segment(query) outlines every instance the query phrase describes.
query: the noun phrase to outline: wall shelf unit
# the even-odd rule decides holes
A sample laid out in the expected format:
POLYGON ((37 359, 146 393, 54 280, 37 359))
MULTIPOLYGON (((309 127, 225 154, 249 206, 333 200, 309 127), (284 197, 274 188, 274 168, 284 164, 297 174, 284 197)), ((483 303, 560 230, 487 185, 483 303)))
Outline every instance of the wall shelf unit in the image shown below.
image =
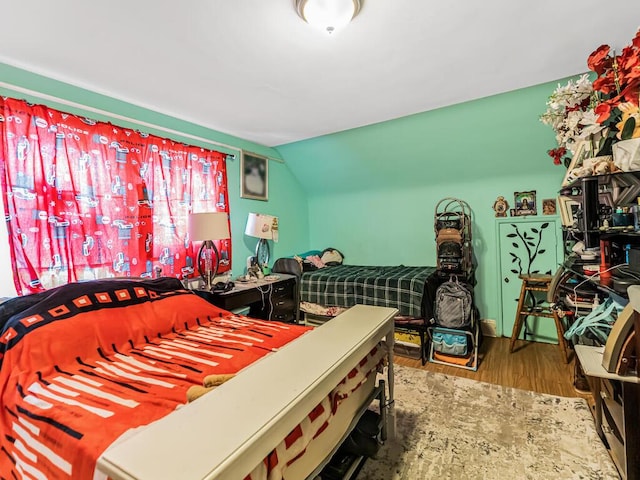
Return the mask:
POLYGON ((602 366, 605 347, 575 345, 575 350, 581 367, 589 380, 596 404, 594 415, 598 433, 607 447, 622 477, 627 480, 640 480, 640 384, 638 376, 637 356, 640 349, 640 302, 639 287, 630 285, 640 285, 640 233, 637 229, 638 221, 632 212, 616 212, 616 208, 637 205, 640 194, 640 170, 580 178, 560 191, 560 195, 569 197, 579 205, 573 225, 565 227, 565 231, 576 240, 583 240, 586 251, 595 252, 595 261, 583 260, 576 254, 570 254, 564 263, 565 269, 595 287, 606 296, 613 297, 618 303, 629 302, 634 308, 635 338, 635 356, 625 360, 636 363, 635 374, 623 376, 609 372, 602 366), (600 265, 598 275, 588 275, 583 267, 596 262, 600 265))

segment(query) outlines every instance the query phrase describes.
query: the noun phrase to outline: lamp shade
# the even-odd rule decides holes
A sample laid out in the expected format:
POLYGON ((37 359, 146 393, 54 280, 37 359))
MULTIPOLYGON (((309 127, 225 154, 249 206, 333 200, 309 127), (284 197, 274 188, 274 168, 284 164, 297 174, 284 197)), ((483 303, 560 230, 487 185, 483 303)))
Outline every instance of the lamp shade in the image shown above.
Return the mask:
POLYGON ((206 213, 197 213, 189 215, 189 228, 188 226, 189 237, 191 241, 198 241, 217 240, 230 238, 229 224, 228 219, 228 214, 224 212, 210 212, 206 213))
POLYGON ((245 230, 246 235, 258 238, 277 241, 278 235, 278 217, 275 216, 257 213, 249 213, 247 223, 245 230))

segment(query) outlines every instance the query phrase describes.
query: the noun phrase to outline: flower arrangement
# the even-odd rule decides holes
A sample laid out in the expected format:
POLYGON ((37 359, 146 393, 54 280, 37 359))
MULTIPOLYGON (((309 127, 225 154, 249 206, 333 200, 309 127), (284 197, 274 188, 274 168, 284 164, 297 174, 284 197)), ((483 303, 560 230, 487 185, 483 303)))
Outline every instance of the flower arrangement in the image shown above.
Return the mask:
POLYGON ((569 80, 565 86, 559 85, 549 98, 546 112, 539 118, 543 123, 551 126, 555 130, 558 147, 547 151, 556 164, 568 166, 570 162, 569 152, 573 157, 579 144, 586 139, 590 142, 590 156, 611 155, 613 143, 623 140, 640 137, 640 109, 639 105, 640 85, 640 29, 629 46, 624 47, 620 55, 616 55, 607 44, 600 46, 588 57, 587 66, 596 76, 592 82, 593 74, 584 74, 576 80, 569 80))
POLYGON ((630 44, 624 47, 618 56, 612 51, 609 45, 600 45, 589 57, 587 63, 589 69, 596 73, 597 77, 593 82, 593 89, 597 104, 595 108, 598 123, 606 129, 606 140, 599 154, 611 154, 612 145, 618 141, 640 137, 640 111, 639 106, 640 84, 640 28, 630 44))
POLYGON ((555 131, 558 148, 549 150, 548 153, 557 165, 561 164, 564 157, 565 167, 569 164, 569 157, 565 157, 567 153, 575 154, 577 146, 582 141, 598 133, 603 129, 596 122, 597 117, 592 100, 594 89, 588 74, 584 74, 576 80, 572 79, 568 81, 566 85, 559 85, 547 101, 547 111, 539 118, 543 123, 551 126, 555 131))

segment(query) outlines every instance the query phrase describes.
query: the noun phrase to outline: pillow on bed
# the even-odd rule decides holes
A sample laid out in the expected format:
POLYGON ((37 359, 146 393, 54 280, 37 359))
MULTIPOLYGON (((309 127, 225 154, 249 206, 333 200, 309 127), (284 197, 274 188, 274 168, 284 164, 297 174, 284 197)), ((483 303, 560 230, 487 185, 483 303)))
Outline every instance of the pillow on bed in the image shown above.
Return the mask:
POLYGON ((327 266, 332 266, 341 265, 344 259, 344 255, 341 252, 334 248, 327 248, 322 252, 321 257, 322 262, 327 266))

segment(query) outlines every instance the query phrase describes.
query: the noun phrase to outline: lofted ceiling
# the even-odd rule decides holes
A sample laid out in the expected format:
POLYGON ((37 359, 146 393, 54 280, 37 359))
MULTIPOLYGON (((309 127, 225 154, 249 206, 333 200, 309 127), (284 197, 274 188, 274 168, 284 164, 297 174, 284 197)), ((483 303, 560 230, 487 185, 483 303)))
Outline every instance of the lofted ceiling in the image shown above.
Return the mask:
POLYGON ((1 5, 0 62, 21 68, 261 144, 274 146, 388 120, 586 72, 586 57, 598 46, 606 42, 618 50, 629 43, 640 24, 640 0, 618 0, 605 5, 601 0, 564 1, 546 0, 523 2, 508 0, 462 1, 364 0, 361 12, 346 29, 330 37, 311 28, 296 15, 292 0, 192 0, 180 2, 165 0, 113 0, 106 2, 80 0, 4 0, 1 5))

